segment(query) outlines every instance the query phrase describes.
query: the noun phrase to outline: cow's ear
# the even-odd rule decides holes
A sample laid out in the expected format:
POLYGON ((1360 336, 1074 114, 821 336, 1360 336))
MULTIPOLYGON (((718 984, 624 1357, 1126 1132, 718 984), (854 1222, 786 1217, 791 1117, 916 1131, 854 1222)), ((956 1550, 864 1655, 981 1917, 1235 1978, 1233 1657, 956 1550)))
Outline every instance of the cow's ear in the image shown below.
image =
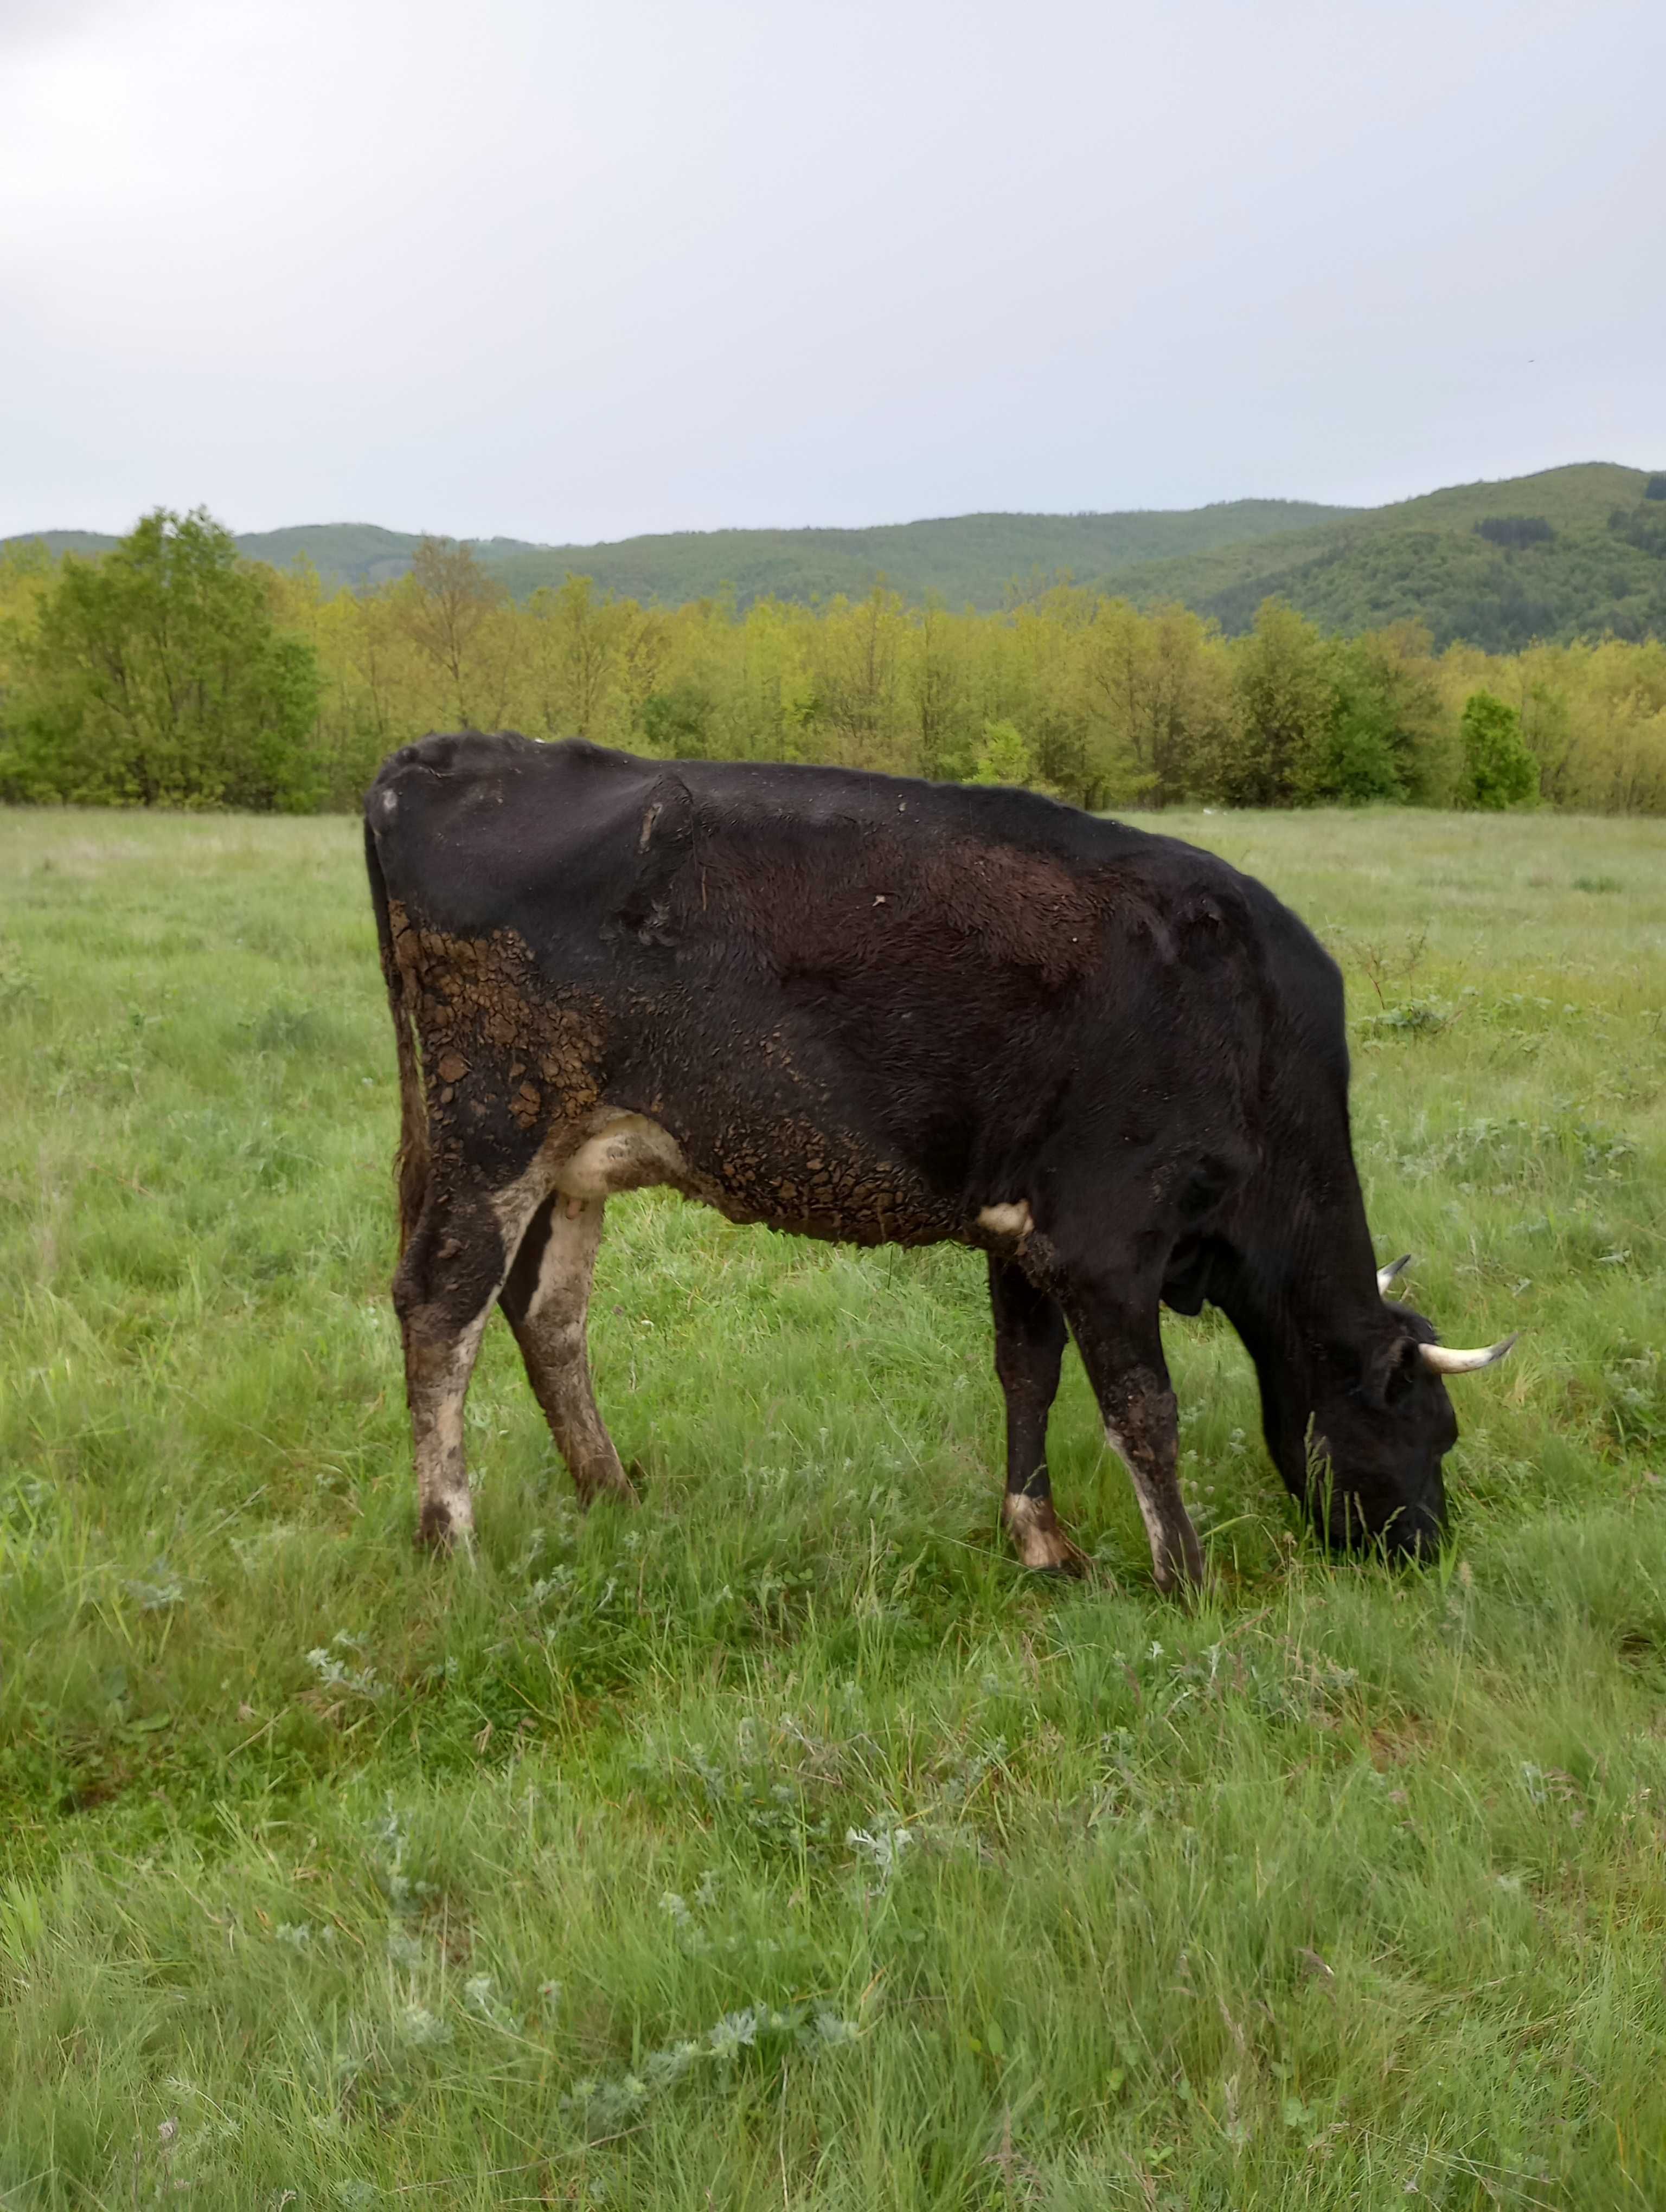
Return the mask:
POLYGON ((1395 1405, 1410 1387, 1420 1368, 1420 1353, 1418 1340, 1410 1334, 1399 1334, 1387 1339, 1368 1356, 1361 1382, 1361 1395, 1371 1406, 1384 1407, 1395 1405))

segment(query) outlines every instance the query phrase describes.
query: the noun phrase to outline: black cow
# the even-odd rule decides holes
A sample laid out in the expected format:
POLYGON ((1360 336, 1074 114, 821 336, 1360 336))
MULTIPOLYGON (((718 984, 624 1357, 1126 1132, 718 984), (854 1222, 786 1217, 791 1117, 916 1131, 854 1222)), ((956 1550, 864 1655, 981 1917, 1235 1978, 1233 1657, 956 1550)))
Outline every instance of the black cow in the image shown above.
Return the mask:
POLYGON ((739 1221, 857 1243, 958 1242, 986 1251, 1008 1431, 1005 1523, 1027 1565, 1055 1570, 1079 1563, 1052 1507, 1043 1441, 1068 1327, 1140 1501, 1162 1589, 1199 1578, 1202 1557, 1177 1482, 1177 1413, 1162 1350, 1158 1307, 1223 1309, 1256 1363, 1270 1455, 1329 1539, 1420 1553, 1443 1528, 1442 1460, 1457 1431, 1441 1375, 1499 1355, 1443 1352, 1428 1324, 1383 1294, 1350 1146, 1342 985, 1333 961, 1268 890, 1210 854, 1018 791, 941 786, 824 768, 650 762, 575 740, 549 745, 508 734, 429 737, 392 755, 366 799, 367 855, 398 1048, 403 1112, 396 1305, 402 1323, 423 1540, 466 1540, 473 1521, 463 1454, 463 1399, 492 1300, 501 1301, 580 1496, 635 1495, 594 1404, 586 1356, 587 1300, 608 1194, 666 1183, 739 1221))

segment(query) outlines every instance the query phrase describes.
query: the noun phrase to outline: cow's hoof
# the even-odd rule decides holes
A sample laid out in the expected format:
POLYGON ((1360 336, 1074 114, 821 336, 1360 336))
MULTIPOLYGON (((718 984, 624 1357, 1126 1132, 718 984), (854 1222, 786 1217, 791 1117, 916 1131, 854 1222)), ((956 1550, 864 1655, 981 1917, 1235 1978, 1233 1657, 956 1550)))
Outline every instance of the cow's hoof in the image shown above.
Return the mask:
POLYGON ((1154 1568, 1154 1579, 1159 1594, 1181 1604, 1196 1603, 1202 1595, 1206 1577, 1201 1560, 1195 1571, 1181 1562, 1166 1562, 1154 1568))
POLYGON ((1037 1572, 1071 1577, 1085 1575, 1090 1564, 1086 1555, 1068 1539, 1058 1521, 1050 1500, 1009 1493, 1003 1503, 1003 1520, 1023 1566, 1037 1572))
POLYGON ((425 1509, 420 1516, 414 1543, 419 1553, 435 1557, 453 1556, 472 1557, 474 1546, 472 1526, 458 1522, 444 1509, 425 1509))
POLYGON ((593 1506, 607 1500, 626 1507, 635 1507, 641 1502, 635 1481, 640 1479, 640 1468, 634 1462, 629 1474, 623 1469, 593 1480, 588 1484, 578 1486, 579 1503, 581 1510, 587 1513, 593 1506))
POLYGON ((1077 1581, 1088 1577, 1093 1564, 1090 1557, 1072 1542, 1060 1529, 1055 1534, 1061 1552, 1060 1556, 1032 1566, 1032 1571, 1055 1580, 1077 1581))

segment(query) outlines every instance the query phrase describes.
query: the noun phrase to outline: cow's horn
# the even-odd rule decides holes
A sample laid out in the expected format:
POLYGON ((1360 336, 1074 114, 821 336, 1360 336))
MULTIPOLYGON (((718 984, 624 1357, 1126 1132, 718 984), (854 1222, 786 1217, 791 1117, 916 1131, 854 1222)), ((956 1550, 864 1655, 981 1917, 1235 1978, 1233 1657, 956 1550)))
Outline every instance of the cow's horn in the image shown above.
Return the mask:
POLYGON ((1488 1347, 1475 1349, 1461 1349, 1428 1342, 1420 1343, 1419 1348, 1425 1361, 1435 1371, 1444 1375, 1471 1371, 1489 1366, 1504 1358, 1517 1341, 1517 1333, 1512 1333, 1509 1337, 1488 1347))
POLYGON ((1395 1280, 1410 1264, 1412 1256, 1409 1253, 1377 1270, 1377 1283, 1380 1295, 1385 1295, 1395 1280))

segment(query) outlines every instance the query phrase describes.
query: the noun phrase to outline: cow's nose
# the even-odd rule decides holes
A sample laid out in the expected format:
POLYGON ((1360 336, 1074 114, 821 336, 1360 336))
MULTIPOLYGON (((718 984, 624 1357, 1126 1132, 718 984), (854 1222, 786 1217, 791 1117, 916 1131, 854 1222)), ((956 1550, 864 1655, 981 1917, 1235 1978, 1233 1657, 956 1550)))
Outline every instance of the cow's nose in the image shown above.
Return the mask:
POLYGON ((1424 1504, 1401 1509, 1385 1531, 1383 1540, 1390 1555, 1415 1562, 1427 1560, 1438 1553, 1444 1532, 1443 1516, 1435 1509, 1424 1504))

